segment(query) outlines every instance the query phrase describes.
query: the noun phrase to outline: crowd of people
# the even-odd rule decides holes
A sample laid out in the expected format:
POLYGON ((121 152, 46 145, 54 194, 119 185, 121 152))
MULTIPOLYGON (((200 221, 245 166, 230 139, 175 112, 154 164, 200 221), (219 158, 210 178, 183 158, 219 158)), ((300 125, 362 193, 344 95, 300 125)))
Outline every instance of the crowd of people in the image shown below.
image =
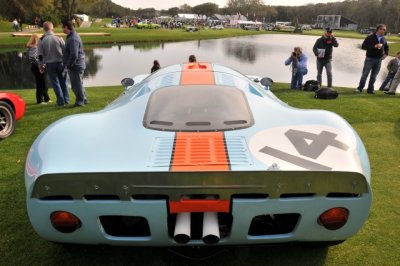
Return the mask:
MULTIPOLYGON (((36 81, 36 99, 38 104, 51 103, 46 82, 46 75, 53 87, 56 98, 56 106, 60 107, 70 103, 68 84, 68 75, 75 98, 74 106, 83 106, 88 103, 86 92, 83 83, 83 74, 86 67, 82 40, 75 30, 73 21, 66 20, 62 22, 62 30, 67 36, 65 41, 54 34, 52 21, 43 22, 44 33, 41 37, 37 34, 33 34, 27 44, 28 54, 32 72, 36 81)), ((366 90, 368 94, 374 94, 374 84, 381 67, 382 62, 388 55, 389 47, 385 37, 386 28, 385 24, 378 24, 375 33, 366 37, 361 46, 367 52, 359 84, 354 92, 361 93, 364 89, 369 75, 369 82, 366 90)), ((333 48, 340 46, 331 29, 327 27, 323 36, 317 39, 312 49, 317 61, 317 81, 320 87, 322 86, 322 74, 324 67, 327 77, 327 87, 332 89, 333 85, 332 68, 332 60, 333 48)), ((291 65, 291 89, 300 90, 303 86, 303 77, 308 73, 307 64, 308 59, 301 47, 295 47, 290 56, 284 61, 285 65, 291 65)), ((400 82, 400 50, 393 59, 387 64, 388 74, 379 89, 389 95, 395 95, 396 89, 400 82)), ((151 74, 161 68, 159 61, 154 59, 151 74)), ((195 55, 189 55, 189 62, 196 62, 195 55)))
MULTIPOLYGON (((385 38, 386 24, 378 24, 374 33, 366 37, 361 46, 362 49, 367 51, 359 84, 355 91, 357 93, 362 93, 369 75, 369 80, 366 92, 369 94, 375 94, 374 86, 376 79, 381 67, 382 62, 388 55, 389 51, 389 47, 385 38)), ((332 58, 333 48, 340 45, 333 34, 333 30, 327 26, 323 36, 317 39, 312 49, 317 61, 316 63, 317 69, 317 80, 320 87, 322 86, 322 74, 324 67, 327 77, 327 87, 332 89, 332 58)), ((291 65, 292 74, 291 83, 291 89, 302 89, 303 85, 303 76, 307 74, 307 57, 302 51, 301 47, 295 47, 289 58, 284 61, 285 65, 291 65)), ((395 95, 396 88, 400 82, 400 51, 396 53, 396 58, 392 59, 387 65, 388 73, 386 78, 379 89, 390 95, 395 95)))
POLYGON ((61 107, 69 104, 70 100, 68 85, 68 76, 69 78, 72 90, 75 96, 74 107, 83 106, 88 103, 86 92, 83 83, 83 74, 86 67, 85 62, 85 55, 81 39, 74 29, 72 21, 66 20, 62 22, 63 32, 67 35, 65 43, 62 38, 55 35, 53 31, 53 23, 49 21, 43 23, 44 34, 40 37, 36 34, 33 34, 27 44, 28 53, 28 57, 31 64, 31 69, 36 81, 36 98, 38 104, 45 104, 51 102, 46 84, 46 75, 53 87, 56 98, 56 106, 61 107))

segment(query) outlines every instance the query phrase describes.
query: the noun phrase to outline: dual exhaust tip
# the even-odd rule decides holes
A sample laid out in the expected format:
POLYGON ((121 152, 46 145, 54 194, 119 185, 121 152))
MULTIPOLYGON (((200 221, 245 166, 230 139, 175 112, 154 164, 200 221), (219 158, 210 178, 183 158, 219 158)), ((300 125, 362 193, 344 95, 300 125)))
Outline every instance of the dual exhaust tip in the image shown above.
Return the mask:
MULTIPOLYGON (((203 218, 202 239, 205 244, 215 244, 219 242, 220 238, 219 226, 218 219, 218 213, 214 212, 205 212, 203 218)), ((185 244, 189 242, 191 238, 191 212, 184 212, 179 214, 178 212, 176 220, 174 234, 174 239, 177 243, 181 244, 185 244)))

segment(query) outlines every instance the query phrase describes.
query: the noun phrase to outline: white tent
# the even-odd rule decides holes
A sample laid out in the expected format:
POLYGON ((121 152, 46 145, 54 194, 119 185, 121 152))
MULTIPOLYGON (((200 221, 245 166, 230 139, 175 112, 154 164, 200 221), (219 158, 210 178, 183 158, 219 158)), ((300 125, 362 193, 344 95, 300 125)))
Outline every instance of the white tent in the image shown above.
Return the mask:
POLYGON ((85 14, 74 14, 75 16, 79 18, 84 22, 88 22, 89 20, 89 16, 85 14))

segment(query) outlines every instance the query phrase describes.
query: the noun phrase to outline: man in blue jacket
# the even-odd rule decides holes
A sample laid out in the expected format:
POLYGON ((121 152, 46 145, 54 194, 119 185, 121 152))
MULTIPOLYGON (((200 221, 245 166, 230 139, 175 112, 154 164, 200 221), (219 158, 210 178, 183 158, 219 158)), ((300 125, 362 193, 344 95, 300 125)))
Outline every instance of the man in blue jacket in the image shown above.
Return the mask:
POLYGON ((72 22, 68 20, 64 20, 62 23, 63 32, 67 35, 65 46, 63 54, 63 63, 68 74, 70 78, 71 86, 76 98, 74 106, 83 106, 87 103, 87 99, 85 89, 83 85, 83 74, 86 67, 85 60, 85 56, 81 39, 74 29, 72 22))
POLYGON ((375 33, 367 36, 362 44, 361 48, 366 51, 366 56, 359 85, 355 91, 356 92, 362 92, 369 74, 371 73, 367 89, 367 94, 374 94, 374 84, 381 67, 381 63, 387 56, 389 52, 389 47, 385 38, 384 37, 386 30, 386 25, 382 24, 377 25, 375 33))
POLYGON ((317 59, 317 80, 321 86, 322 84, 322 73, 324 66, 326 71, 327 77, 328 87, 332 89, 332 57, 333 47, 338 47, 338 43, 336 39, 332 33, 332 29, 328 26, 325 30, 325 34, 321 37, 317 39, 313 47, 313 51, 317 59))

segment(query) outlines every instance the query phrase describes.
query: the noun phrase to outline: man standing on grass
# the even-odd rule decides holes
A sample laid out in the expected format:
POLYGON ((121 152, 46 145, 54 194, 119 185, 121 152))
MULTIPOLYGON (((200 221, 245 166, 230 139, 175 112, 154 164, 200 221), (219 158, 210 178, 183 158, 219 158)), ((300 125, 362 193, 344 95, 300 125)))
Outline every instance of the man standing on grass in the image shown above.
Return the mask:
POLYGON ((367 90, 367 94, 374 94, 374 84, 381 67, 381 63, 387 56, 389 52, 389 48, 386 40, 384 36, 386 32, 386 25, 382 24, 377 25, 375 33, 367 36, 362 44, 361 48, 366 51, 366 56, 359 85, 355 91, 355 92, 360 93, 362 92, 366 82, 368 75, 371 73, 367 90))
POLYGON ((74 106, 76 107, 83 106, 87 103, 86 93, 83 84, 83 74, 86 67, 85 60, 85 54, 83 50, 83 44, 79 36, 74 29, 72 22, 68 20, 62 22, 63 31, 67 36, 63 57, 63 61, 65 68, 69 75, 72 89, 75 95, 76 99, 74 106))
POLYGON ((329 88, 332 88, 332 57, 333 47, 338 47, 338 43, 336 39, 332 33, 332 30, 329 26, 325 31, 324 35, 318 39, 316 41, 313 47, 313 51, 317 59, 317 80, 320 86, 322 86, 322 73, 324 66, 326 71, 327 77, 327 84, 329 88))
POLYGON ((52 84, 57 100, 56 106, 61 107, 69 103, 69 94, 67 84, 66 75, 62 61, 63 51, 65 44, 63 39, 57 36, 53 32, 53 25, 51 21, 47 21, 43 23, 43 28, 45 33, 40 39, 38 47, 38 56, 40 69, 41 73, 47 72, 47 76, 52 84))

